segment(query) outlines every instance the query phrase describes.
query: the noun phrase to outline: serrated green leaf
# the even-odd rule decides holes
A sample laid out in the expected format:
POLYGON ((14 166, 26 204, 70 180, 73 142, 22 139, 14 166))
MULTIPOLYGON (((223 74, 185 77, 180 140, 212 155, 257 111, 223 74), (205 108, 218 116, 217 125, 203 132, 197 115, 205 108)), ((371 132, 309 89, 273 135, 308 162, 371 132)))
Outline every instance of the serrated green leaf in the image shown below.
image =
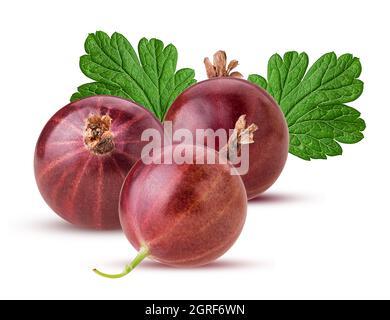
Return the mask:
POLYGON ((339 143, 356 143, 364 138, 362 132, 365 128, 365 122, 361 119, 358 111, 343 104, 356 100, 361 94, 363 90, 363 82, 358 79, 361 72, 361 65, 359 59, 349 54, 344 54, 338 58, 333 52, 323 55, 307 71, 308 59, 306 53, 288 52, 282 57, 276 54, 270 58, 268 66, 268 81, 257 75, 251 75, 248 80, 259 85, 267 90, 279 104, 286 118, 290 134, 290 153, 307 160, 314 159, 325 159, 329 156, 342 155, 342 149, 339 143))
POLYGON ((301 82, 308 65, 308 57, 305 53, 299 54, 296 52, 287 52, 282 59, 279 55, 275 54, 270 58, 268 65, 268 85, 267 89, 272 96, 278 101, 280 101, 286 97, 301 82))
POLYGON ((148 40, 144 38, 138 43, 138 56, 134 49, 125 37, 118 33, 114 33, 110 38, 106 33, 99 31, 88 36, 85 43, 85 50, 87 54, 80 58, 80 68, 85 75, 97 82, 85 84, 79 87, 77 92, 70 97, 72 101, 88 96, 99 94, 108 94, 122 97, 133 100, 151 110, 162 121, 166 112, 175 98, 188 87, 196 82, 194 70, 186 68, 176 71, 178 53, 172 43, 165 47, 162 41, 155 39, 148 40))

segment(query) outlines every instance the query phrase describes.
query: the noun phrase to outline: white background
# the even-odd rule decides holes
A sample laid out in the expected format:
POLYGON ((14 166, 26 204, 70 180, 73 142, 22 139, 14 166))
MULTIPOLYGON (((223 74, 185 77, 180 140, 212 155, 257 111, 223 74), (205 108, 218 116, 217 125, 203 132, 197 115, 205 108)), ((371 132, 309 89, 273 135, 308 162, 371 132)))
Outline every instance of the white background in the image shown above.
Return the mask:
POLYGON ((127 299, 222 298, 236 299, 253 298, 390 298, 389 135, 389 76, 390 72, 389 9, 388 1, 199 1, 62 1, 1 1, 0 6, 0 62, 1 118, 0 195, 1 199, 0 242, 0 298, 123 298, 127 299), (344 155, 327 160, 306 162, 291 155, 280 179, 261 199, 250 203, 246 226, 236 245, 219 261, 200 269, 173 269, 147 261, 125 279, 113 281, 97 277, 90 269, 97 267, 109 272, 119 272, 125 263, 136 254, 121 232, 95 232, 76 229, 61 220, 47 207, 36 188, 33 172, 33 154, 36 140, 42 128, 51 115, 66 104, 78 85, 88 81, 79 70, 78 63, 87 34, 98 30, 122 32, 135 46, 141 37, 156 37, 175 44, 179 52, 179 66, 196 68, 197 80, 205 77, 202 63, 203 57, 219 49, 226 49, 230 58, 240 59, 240 70, 243 74, 258 73, 265 75, 268 58, 275 52, 283 53, 288 50, 307 51, 312 62, 325 52, 352 53, 361 58, 365 88, 362 97, 350 105, 360 110, 367 123, 364 140, 356 145, 343 145, 344 155))

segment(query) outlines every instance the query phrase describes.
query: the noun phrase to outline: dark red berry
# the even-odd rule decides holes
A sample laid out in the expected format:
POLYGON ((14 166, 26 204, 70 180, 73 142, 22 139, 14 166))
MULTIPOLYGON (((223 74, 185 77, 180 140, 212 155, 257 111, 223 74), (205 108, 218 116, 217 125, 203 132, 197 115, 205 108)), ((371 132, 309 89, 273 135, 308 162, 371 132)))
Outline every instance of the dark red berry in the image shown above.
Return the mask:
MULTIPOLYGON (((279 107, 269 94, 259 87, 244 80, 231 77, 221 77, 203 81, 187 89, 176 99, 164 119, 173 122, 173 131, 183 128, 188 129, 195 135, 196 130, 209 128, 216 130, 221 128, 226 130, 233 129, 238 118, 242 115, 246 115, 247 122, 256 124, 258 129, 254 134, 254 142, 249 147, 249 172, 242 176, 249 199, 256 197, 269 188, 278 178, 285 164, 288 155, 289 137, 286 121, 279 107)), ((221 147, 216 140, 216 147, 218 151, 221 147)))
MULTIPOLYGON (((149 257, 161 263, 173 266, 197 266, 209 263, 221 256, 232 246, 240 234, 244 224, 246 216, 247 201, 245 188, 239 175, 232 175, 233 168, 229 163, 205 164, 174 164, 156 164, 144 164, 140 159, 131 170, 124 183, 120 199, 120 217, 122 228, 128 239, 139 252, 138 256, 129 264, 121 274, 110 275, 94 270, 97 274, 111 278, 116 278, 124 276, 137 266, 145 257, 149 257)), ((218 153, 213 149, 200 146, 192 146, 194 155, 186 155, 186 159, 204 158, 214 156, 218 159, 218 153)), ((175 146, 166 146, 160 153, 155 155, 154 159, 163 159, 169 157, 175 146)))
POLYGON ((129 170, 140 157, 141 151, 146 142, 141 142, 141 133, 148 128, 153 128, 162 133, 161 123, 148 111, 135 103, 119 98, 107 96, 94 96, 71 103, 58 111, 48 122, 44 128, 37 142, 34 161, 36 181, 43 197, 50 207, 60 216, 71 223, 79 226, 97 229, 107 229, 120 228, 118 213, 118 203, 121 186, 129 170))

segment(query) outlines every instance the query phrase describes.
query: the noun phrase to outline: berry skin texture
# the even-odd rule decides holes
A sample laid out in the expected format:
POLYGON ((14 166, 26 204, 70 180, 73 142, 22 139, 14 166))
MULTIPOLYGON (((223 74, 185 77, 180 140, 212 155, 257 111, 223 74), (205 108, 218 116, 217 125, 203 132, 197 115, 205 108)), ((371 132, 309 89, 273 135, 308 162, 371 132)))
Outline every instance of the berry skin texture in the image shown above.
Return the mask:
POLYGON ((142 148, 147 142, 140 141, 142 131, 148 128, 154 128, 162 133, 162 125, 151 113, 142 107, 130 101, 119 98, 107 96, 95 96, 73 102, 58 111, 46 124, 37 142, 34 160, 35 176, 38 187, 45 201, 62 218, 75 225, 82 227, 96 229, 113 229, 120 228, 118 205, 120 190, 126 176, 133 165, 140 157, 142 148))
MULTIPOLYGON (((120 199, 120 217, 122 228, 130 242, 137 250, 146 252, 150 258, 164 264, 177 267, 199 266, 210 263, 225 253, 235 242, 242 230, 246 217, 247 201, 245 189, 240 176, 231 174, 232 167, 229 163, 211 164, 145 164, 139 160, 129 173, 123 186, 120 199)), ((218 153, 214 150, 200 146, 193 146, 194 156, 209 156, 213 154, 218 159, 218 153)), ((166 146, 159 154, 155 155, 156 158, 169 155, 176 146, 166 146)))
MULTIPOLYGON (((220 77, 199 82, 186 90, 176 99, 166 115, 165 120, 173 121, 173 130, 184 128, 195 134, 196 129, 205 129, 209 128, 216 130, 221 128, 226 130, 233 129, 238 118, 242 115, 246 115, 247 122, 256 124, 258 129, 254 134, 254 142, 249 147, 249 172, 242 176, 249 199, 255 198, 272 186, 282 171, 288 155, 289 139, 288 128, 283 114, 278 105, 266 91, 255 85, 241 79, 225 77, 220 77)), ((216 143, 217 151, 222 147, 216 143)))

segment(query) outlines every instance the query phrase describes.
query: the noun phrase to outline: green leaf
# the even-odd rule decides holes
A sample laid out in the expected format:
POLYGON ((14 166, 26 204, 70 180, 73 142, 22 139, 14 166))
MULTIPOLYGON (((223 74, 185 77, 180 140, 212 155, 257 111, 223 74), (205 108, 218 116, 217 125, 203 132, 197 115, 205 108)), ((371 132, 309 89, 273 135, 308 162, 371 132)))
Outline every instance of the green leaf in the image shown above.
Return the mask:
POLYGON ((77 92, 72 95, 70 100, 73 101, 80 99, 84 97, 98 95, 109 95, 116 96, 128 99, 131 99, 131 97, 119 87, 102 83, 96 82, 92 82, 94 83, 90 83, 84 84, 78 87, 78 92, 77 92))
POLYGON ((361 65, 359 59, 349 54, 344 54, 338 58, 333 52, 322 55, 307 71, 309 60, 306 53, 288 52, 282 57, 276 54, 271 57, 268 64, 267 80, 258 75, 250 75, 248 80, 266 89, 279 104, 286 118, 290 135, 290 153, 306 160, 315 159, 325 159, 329 156, 334 156, 342 154, 342 149, 339 143, 356 143, 363 139, 363 132, 365 128, 365 122, 360 117, 360 112, 344 104, 355 100, 363 93, 363 82, 358 79, 361 73, 361 65))
POLYGON ((253 74, 251 75, 249 75, 248 80, 253 83, 258 85, 264 89, 266 90, 267 88, 267 80, 263 77, 259 75, 253 74))
POLYGON ((164 46, 163 42, 157 39, 141 39, 138 45, 138 55, 127 39, 119 33, 114 33, 110 38, 106 33, 99 31, 94 34, 90 34, 85 41, 85 50, 87 54, 80 57, 80 68, 85 75, 95 81, 78 87, 78 91, 72 95, 71 101, 85 97, 100 94, 114 95, 133 100, 152 111, 162 121, 166 112, 176 97, 188 87, 196 82, 194 70, 186 68, 176 71, 178 54, 176 48, 171 44, 164 46))

